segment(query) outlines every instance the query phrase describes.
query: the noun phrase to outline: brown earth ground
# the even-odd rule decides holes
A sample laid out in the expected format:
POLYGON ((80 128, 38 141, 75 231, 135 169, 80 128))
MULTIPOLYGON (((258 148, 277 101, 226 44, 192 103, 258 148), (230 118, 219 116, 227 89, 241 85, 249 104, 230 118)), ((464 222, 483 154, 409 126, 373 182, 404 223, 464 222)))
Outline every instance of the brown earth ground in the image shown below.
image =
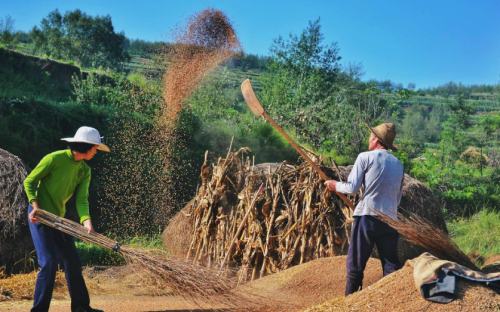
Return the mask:
MULTIPOLYGON (((500 311, 500 296, 486 288, 470 282, 459 282, 459 299, 447 305, 431 303, 423 299, 415 287, 413 280, 413 268, 407 267, 382 279, 380 260, 370 258, 365 273, 364 290, 346 298, 343 297, 346 275, 345 266, 346 256, 340 257, 322 258, 252 282, 235 289, 241 293, 250 294, 246 308, 252 311, 310 311, 459 311, 500 311)), ((208 303, 195 304, 180 297, 168 296, 168 290, 163 289, 144 273, 132 266, 101 268, 97 267, 85 269, 84 274, 91 296, 92 306, 108 312, 149 311, 207 311, 216 308, 226 311, 244 310, 239 308, 218 306, 208 303)), ((31 306, 36 274, 31 273, 0 280, 0 311, 10 311, 14 312, 27 311, 31 306)), ((69 311, 70 303, 62 271, 57 278, 56 288, 50 311, 57 312, 69 311)))
MULTIPOLYGON (((337 257, 333 258, 322 258, 255 281, 238 288, 239 293, 251 294, 248 305, 254 306, 253 311, 295 311, 321 303, 328 299, 343 295, 346 277, 345 266, 346 257, 337 257), (262 303, 267 303, 268 307, 264 308, 262 303)), ((151 279, 146 277, 142 272, 131 266, 104 268, 99 267, 84 269, 84 276, 91 295, 92 306, 109 312, 142 311, 200 311, 213 308, 225 308, 201 303, 201 308, 182 298, 168 296, 168 290, 164 290, 151 279)), ((0 281, 0 311, 26 311, 31 307, 36 273, 17 275, 0 281)), ((64 278, 64 274, 60 272, 57 277, 54 295, 50 310, 56 312, 69 311, 70 303, 64 278)), ((365 284, 369 285, 374 283, 382 277, 380 261, 376 259, 370 259, 367 265, 367 273, 365 277, 365 284)))

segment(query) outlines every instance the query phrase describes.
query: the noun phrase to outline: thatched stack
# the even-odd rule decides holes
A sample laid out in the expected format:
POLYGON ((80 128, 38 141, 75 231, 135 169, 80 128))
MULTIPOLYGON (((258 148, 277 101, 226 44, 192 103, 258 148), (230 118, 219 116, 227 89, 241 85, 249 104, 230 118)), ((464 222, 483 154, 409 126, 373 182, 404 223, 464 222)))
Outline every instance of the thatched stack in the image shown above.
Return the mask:
POLYGON ((191 200, 182 210, 175 214, 173 218, 169 220, 168 225, 165 229, 162 235, 162 240, 167 250, 174 256, 180 258, 185 257, 191 241, 191 236, 187 233, 192 233, 193 227, 193 218, 191 218, 191 214, 193 209, 194 200, 191 200))
POLYGON ((27 216, 28 201, 24 190, 23 181, 27 176, 30 169, 17 157, 4 150, 0 149, 0 267, 4 267, 6 273, 9 273, 29 270, 31 264, 29 260, 29 255, 34 249, 29 230, 27 216))
POLYGON ((473 164, 478 166, 482 164, 484 165, 488 164, 489 160, 488 156, 487 156, 483 153, 479 152, 475 147, 469 147, 467 150, 460 155, 460 159, 468 163, 473 164))
MULTIPOLYGON (((235 153, 229 153, 226 159, 220 159, 210 162, 207 155, 201 172, 202 182, 195 197, 173 220, 164 233, 164 242, 177 255, 185 254, 196 263, 203 263, 214 266, 220 266, 234 235, 250 205, 260 184, 265 182, 265 189, 259 195, 241 234, 231 252, 228 265, 242 265, 241 279, 250 279, 283 270, 289 267, 318 258, 345 254, 349 243, 350 228, 352 219, 350 211, 336 194, 328 191, 317 173, 305 162, 297 166, 281 164, 264 164, 253 166, 248 159, 244 160, 243 149, 235 153)), ((401 208, 416 213, 436 226, 446 231, 446 227, 437 201, 433 196, 431 190, 413 178, 406 176, 404 186, 401 208)), ((315 162, 333 179, 345 181, 351 170, 352 166, 334 169, 324 166, 322 158, 315 155, 311 155, 315 162)), ((400 246, 400 256, 402 261, 419 255, 421 250, 401 241, 400 246)), ((360 199, 360 193, 350 199, 355 203, 360 199)))

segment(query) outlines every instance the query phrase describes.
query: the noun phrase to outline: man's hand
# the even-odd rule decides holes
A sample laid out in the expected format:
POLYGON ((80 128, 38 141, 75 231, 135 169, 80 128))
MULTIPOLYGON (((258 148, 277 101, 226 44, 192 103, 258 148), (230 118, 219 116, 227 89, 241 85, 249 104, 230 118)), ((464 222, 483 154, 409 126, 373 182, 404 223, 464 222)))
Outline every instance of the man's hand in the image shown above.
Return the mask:
POLYGON ((324 183, 324 185, 331 191, 336 191, 336 184, 339 182, 335 180, 329 180, 324 183))
POLYGON ((31 204, 33 208, 32 212, 29 215, 29 219, 32 224, 38 223, 38 219, 35 216, 38 209, 39 211, 39 208, 37 200, 33 200, 31 204))
POLYGON ((88 219, 83 222, 83 226, 88 230, 88 234, 93 233, 94 231, 94 227, 93 229, 92 223, 90 219, 88 219))

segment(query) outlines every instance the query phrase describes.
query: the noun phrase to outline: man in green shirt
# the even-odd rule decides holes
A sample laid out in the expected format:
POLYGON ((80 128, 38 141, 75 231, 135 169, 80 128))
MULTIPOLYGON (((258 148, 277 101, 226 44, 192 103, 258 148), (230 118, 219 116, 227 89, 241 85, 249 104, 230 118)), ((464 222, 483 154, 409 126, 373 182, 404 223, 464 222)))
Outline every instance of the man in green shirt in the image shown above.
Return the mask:
POLYGON ((98 150, 110 152, 109 148, 101 142, 101 137, 96 129, 88 127, 80 127, 73 138, 65 138, 61 140, 67 141, 70 149, 59 151, 46 155, 24 181, 25 188, 30 204, 28 210, 29 225, 40 267, 36 284, 32 312, 49 311, 58 263, 60 260, 64 267, 66 278, 71 299, 71 311, 77 312, 99 311, 90 308, 90 298, 82 274, 82 264, 73 240, 71 236, 39 223, 35 216, 37 210, 42 209, 64 218, 66 211, 65 205, 76 190, 76 204, 81 223, 90 233, 94 231, 89 213, 88 195, 91 173, 89 166, 82 160, 91 160, 98 150))

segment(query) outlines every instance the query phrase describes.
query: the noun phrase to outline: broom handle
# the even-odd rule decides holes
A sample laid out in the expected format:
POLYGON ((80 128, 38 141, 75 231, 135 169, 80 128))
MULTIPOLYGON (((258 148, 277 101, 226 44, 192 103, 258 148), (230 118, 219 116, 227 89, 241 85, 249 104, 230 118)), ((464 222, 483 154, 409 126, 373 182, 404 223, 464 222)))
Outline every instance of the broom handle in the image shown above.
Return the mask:
MULTIPOLYGON (((322 179, 326 181, 331 180, 310 158, 282 129, 279 125, 275 123, 273 119, 264 111, 262 114, 287 140, 313 168, 320 175, 322 179)), ((349 199, 348 199, 342 194, 335 191, 335 192, 346 204, 353 212, 355 208, 354 206, 349 199)))
POLYGON ((257 196, 261 191, 263 189, 264 183, 262 183, 257 191, 253 200, 241 223, 232 241, 221 265, 220 270, 223 268, 235 242, 240 233, 243 228, 244 224, 248 218, 249 214, 253 207, 255 202, 256 202, 257 196))
POLYGON ((120 244, 104 235, 94 232, 89 234, 87 229, 83 226, 75 222, 70 220, 53 214, 49 212, 44 210, 38 209, 35 215, 40 223, 48 226, 67 234, 85 241, 91 243, 98 245, 101 247, 111 250, 118 251, 120 244))

